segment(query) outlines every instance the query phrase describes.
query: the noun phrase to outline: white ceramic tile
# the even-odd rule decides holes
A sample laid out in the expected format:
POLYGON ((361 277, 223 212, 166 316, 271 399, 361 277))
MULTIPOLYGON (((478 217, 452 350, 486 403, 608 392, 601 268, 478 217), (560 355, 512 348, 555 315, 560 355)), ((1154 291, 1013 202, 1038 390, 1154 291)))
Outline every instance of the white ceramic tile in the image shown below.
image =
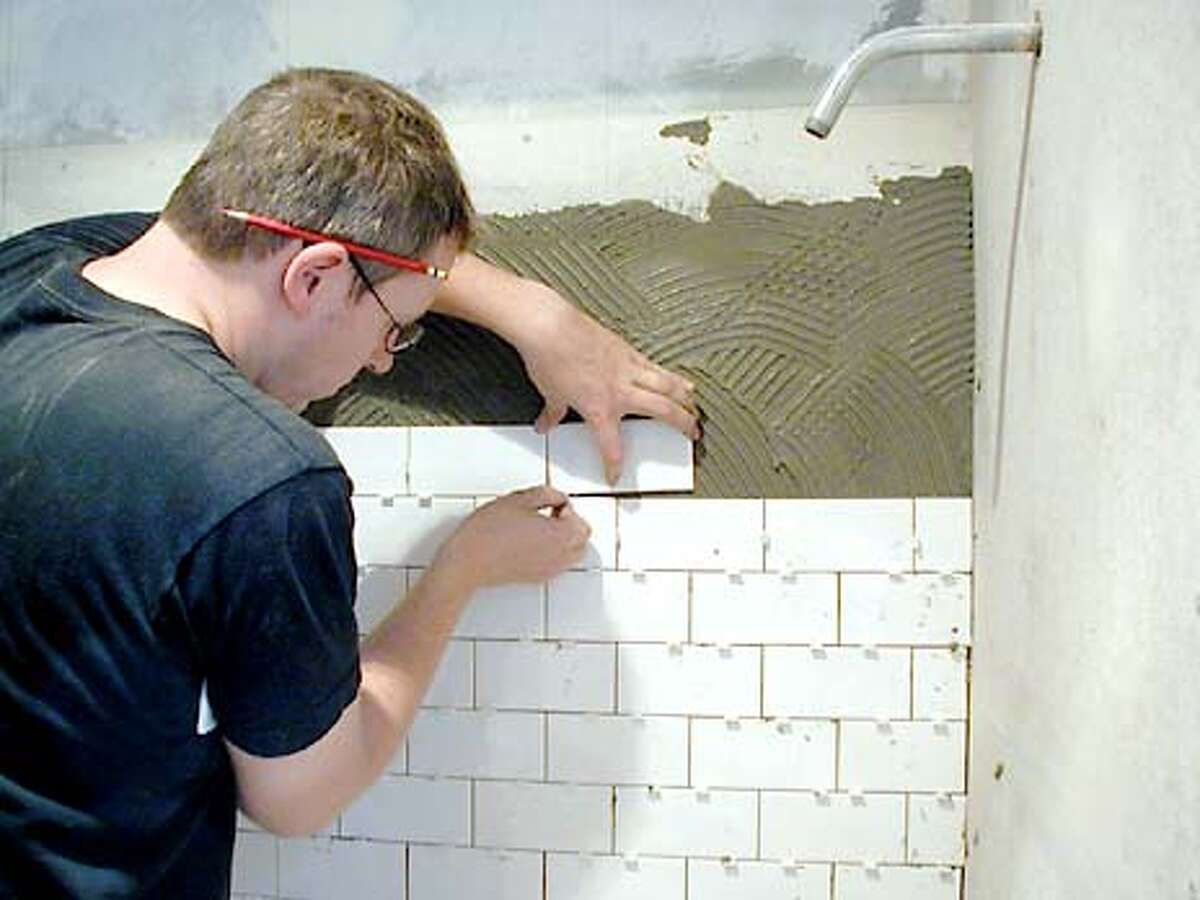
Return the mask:
POLYGON ((354 539, 357 561, 360 566, 428 566, 442 543, 474 509, 473 501, 468 499, 400 497, 386 501, 378 497, 353 497, 352 502, 355 516, 354 539))
POLYGON ((965 719, 967 715, 967 694, 966 653, 961 649, 918 649, 913 650, 913 719, 965 719))
POLYGON ((620 500, 618 504, 619 564, 621 569, 679 569, 761 571, 763 567, 762 520, 763 501, 744 499, 645 498, 620 500))
POLYGON ((848 789, 891 791, 965 791, 965 722, 940 723, 903 721, 885 723, 846 721, 841 723, 839 775, 841 785, 848 789))
POLYGON ((938 572, 969 572, 972 567, 972 511, 970 498, 917 498, 916 505, 917 570, 938 572))
POLYGON ((841 642, 853 644, 896 644, 921 645, 970 643, 970 577, 958 575, 916 575, 848 574, 842 577, 842 621, 841 642))
POLYGON ((578 854, 552 854, 547 855, 547 900, 685 900, 685 860, 643 858, 627 859, 619 857, 578 854))
POLYGON ((676 430, 658 421, 625 419, 620 423, 623 457, 621 474, 615 485, 608 485, 595 440, 588 426, 582 423, 569 423, 558 426, 549 433, 550 484, 567 493, 599 494, 667 491, 690 491, 694 488, 692 442, 676 430))
POLYGON ((416 719, 409 735, 409 773, 417 775, 525 779, 539 780, 543 772, 542 753, 543 749, 542 716, 536 713, 454 710, 423 710, 416 719))
POLYGON ((537 852, 422 846, 413 845, 409 852, 409 900, 467 900, 471 898, 487 898, 491 900, 540 900, 543 880, 542 854, 537 852))
POLYGON ((366 838, 396 842, 407 841, 466 845, 470 832, 470 781, 384 776, 342 814, 341 836, 351 838, 366 838))
POLYGON ((386 766, 384 771, 388 774, 397 775, 408 775, 408 763, 407 740, 401 742, 396 752, 386 766))
POLYGON ((601 853, 610 851, 612 836, 611 811, 611 788, 605 787, 519 782, 480 782, 475 783, 475 845, 485 847, 571 851, 601 853))
POLYGON ((354 493, 361 495, 398 495, 408 493, 406 483, 409 443, 408 429, 400 427, 327 427, 320 431, 333 448, 352 481, 354 493))
POLYGON ((579 569, 615 569, 617 565, 617 500, 611 497, 576 497, 571 499, 571 505, 575 511, 591 528, 591 534, 585 554, 572 568, 579 569))
POLYGON ((835 725, 831 721, 745 720, 694 719, 691 732, 691 784, 730 788, 821 789, 832 790, 835 786, 835 725))
POLYGON ((688 635, 688 576, 686 572, 640 572, 592 570, 567 572, 548 583, 547 637, 572 640, 596 640, 684 642, 688 635))
POLYGON ((688 721, 681 717, 617 716, 551 714, 548 718, 548 780, 581 783, 667 785, 686 785, 688 780, 688 721))
POLYGON ((478 705, 483 708, 572 711, 577 712, 610 712, 614 710, 615 664, 614 644, 578 644, 554 642, 501 642, 479 641, 476 648, 478 705))
POLYGON ((509 584, 484 588, 476 592, 469 605, 456 626, 455 635, 461 637, 501 639, 541 637, 544 629, 542 624, 544 597, 544 586, 539 584, 509 584))
POLYGON ((422 703, 426 707, 469 707, 473 705, 473 658, 471 641, 451 640, 447 644, 442 660, 422 703))
POLYGON ((831 647, 766 647, 764 659, 764 713, 768 716, 894 718, 907 718, 910 710, 910 650, 897 648, 831 647))
POLYGON ((903 795, 893 794, 867 794, 863 795, 765 792, 761 796, 762 858, 775 860, 877 862, 903 860, 905 828, 903 795))
POLYGON ((757 794, 752 791, 695 790, 687 788, 617 787, 616 846, 617 853, 643 853, 667 855, 754 857, 756 850, 757 824, 757 794))
POLYGON ((241 893, 264 894, 276 894, 278 887, 278 838, 265 832, 242 832, 237 834, 234 847, 232 875, 232 890, 241 893))
POLYGON ((684 645, 622 645, 618 648, 619 684, 618 709, 624 713, 656 713, 752 717, 758 715, 760 704, 760 652, 758 648, 684 645))
POLYGON ((749 573, 742 575, 697 572, 692 575, 692 640, 697 643, 763 643, 784 644, 837 643, 838 576, 831 574, 782 575, 778 573, 749 573))
POLYGON ((966 812, 966 797, 959 795, 941 795, 913 794, 908 799, 908 862, 928 864, 962 865, 964 860, 964 835, 966 812))
POLYGON ((939 867, 881 866, 874 868, 839 865, 835 867, 834 888, 834 900, 958 900, 960 893, 959 884, 960 870, 939 867))
POLYGON ((398 567, 371 566, 358 568, 355 610, 359 635, 369 634, 392 610, 407 593, 407 574, 405 569, 398 567))
POLYGON ((782 571, 911 571, 913 562, 913 502, 907 499, 867 499, 821 500, 767 499, 766 504, 766 528, 769 538, 766 561, 766 569, 782 571))
POLYGON ((323 838, 302 838, 282 841, 280 847, 280 895, 291 900, 340 900, 349 896, 359 900, 397 900, 405 894, 405 855, 403 845, 370 841, 323 838))
POLYGON ((546 483, 545 437, 534 432, 531 426, 461 426, 455 427, 419 426, 411 428, 410 441, 409 485, 411 493, 419 495, 449 495, 502 494, 546 483))
POLYGON ((830 900, 831 866, 816 864, 795 865, 776 862, 737 861, 731 864, 713 860, 692 859, 688 861, 688 900, 798 900, 830 900))

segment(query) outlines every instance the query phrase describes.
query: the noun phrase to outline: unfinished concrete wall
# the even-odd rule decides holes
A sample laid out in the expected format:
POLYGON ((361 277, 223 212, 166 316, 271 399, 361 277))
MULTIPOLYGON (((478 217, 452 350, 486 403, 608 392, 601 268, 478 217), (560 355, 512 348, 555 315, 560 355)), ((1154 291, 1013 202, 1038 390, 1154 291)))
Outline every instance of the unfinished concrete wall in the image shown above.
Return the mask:
POLYGON ((1194 900, 1200 893, 1200 559, 1198 555, 1200 343, 1200 206, 1200 95, 1197 91, 1200 9, 1190 0, 1132 4, 1111 0, 995 0, 975 3, 975 19, 1028 20, 1038 11, 1045 24, 1045 47, 1031 84, 1029 60, 996 58, 980 64, 974 81, 979 322, 975 484, 977 548, 967 897, 971 900, 1150 897, 1194 900))

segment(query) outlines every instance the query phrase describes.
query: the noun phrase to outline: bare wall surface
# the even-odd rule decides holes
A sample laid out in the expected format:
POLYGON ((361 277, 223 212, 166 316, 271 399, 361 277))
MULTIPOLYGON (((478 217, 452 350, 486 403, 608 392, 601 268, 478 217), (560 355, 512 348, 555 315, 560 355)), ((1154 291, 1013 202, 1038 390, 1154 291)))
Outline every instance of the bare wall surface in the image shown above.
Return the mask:
MULTIPOLYGON (((881 184, 882 197, 813 205, 799 203, 765 204, 728 182, 714 192, 705 222, 696 222, 642 201, 489 219, 478 252, 505 267, 555 286, 659 362, 687 373, 696 383, 706 425, 696 489, 701 496, 841 497, 966 494, 970 484, 970 415, 974 328, 972 278, 970 176, 964 169, 951 169, 936 178, 909 178, 881 184)), ((425 345, 400 358, 388 377, 365 375, 338 397, 310 413, 322 424, 515 423, 532 421, 541 405, 513 350, 483 331, 437 318, 425 345)))
POLYGON ((1200 8, 1191 0, 1133 4, 1112 0, 996 0, 976 3, 975 19, 1024 21, 1041 12, 1046 44, 1031 85, 1028 60, 994 59, 979 65, 974 93, 979 317, 975 490, 978 537, 967 896, 970 900, 1082 898, 1196 900, 1200 893, 1200 563, 1198 553, 1200 398, 1200 253, 1200 91, 1200 8), (1014 207, 1020 210, 1013 244, 1014 207))

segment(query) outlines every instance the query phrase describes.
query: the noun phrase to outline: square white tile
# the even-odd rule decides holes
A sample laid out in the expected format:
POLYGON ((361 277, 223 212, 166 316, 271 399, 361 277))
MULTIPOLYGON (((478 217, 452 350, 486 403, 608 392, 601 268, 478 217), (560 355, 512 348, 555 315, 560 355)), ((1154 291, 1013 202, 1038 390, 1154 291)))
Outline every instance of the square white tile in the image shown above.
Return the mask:
POLYGON ((869 869, 862 866, 839 865, 835 867, 834 890, 836 900, 957 900, 960 896, 960 870, 937 867, 885 866, 869 869))
POLYGON ((545 437, 536 433, 531 426, 417 426, 410 429, 410 451, 409 480, 411 493, 418 495, 498 495, 546 483, 545 437))
POLYGON ((236 835, 233 858, 232 879, 232 890, 241 893, 274 895, 278 889, 279 840, 273 835, 263 832, 241 832, 236 835))
POLYGON ((832 500, 768 499, 765 503, 766 529, 768 536, 766 569, 781 571, 873 571, 878 572, 911 571, 913 566, 913 501, 909 499, 856 499, 832 500))
POLYGON ((428 566, 444 541, 473 511, 474 505, 471 499, 399 497, 388 501, 378 497, 352 497, 355 518, 354 543, 358 566, 428 566))
POLYGON ((618 505, 619 565, 621 569, 688 569, 734 571, 763 571, 762 517, 764 501, 753 499, 640 498, 620 500, 618 505))
POLYGON ((422 701, 423 707, 469 707, 473 705, 474 696, 473 687, 474 676, 473 647, 470 641, 452 640, 447 643, 446 649, 430 687, 422 701))
POLYGON ((698 572, 692 574, 692 641, 696 643, 813 644, 837 643, 838 611, 838 576, 831 574, 805 574, 787 576, 776 573, 749 573, 732 576, 726 573, 698 572))
POLYGON ((918 649, 913 650, 913 717, 917 719, 967 719, 967 658, 965 650, 935 649, 918 649))
POLYGON ((845 721, 841 723, 839 751, 839 777, 842 788, 872 791, 936 791, 961 792, 965 790, 966 743, 965 722, 938 723, 918 721, 877 722, 845 721))
POLYGON ((754 857, 756 850, 757 828, 757 794, 751 791, 697 790, 686 788, 617 787, 616 847, 617 853, 641 853, 676 856, 713 856, 754 857))
POLYGON ((357 799, 342 815, 341 836, 351 838, 363 838, 395 842, 413 842, 467 845, 470 835, 470 782, 463 780, 428 779, 408 777, 385 776, 357 799))
POLYGON ((832 721, 786 720, 767 721, 747 719, 730 721, 698 718, 691 722, 691 784, 727 788, 819 789, 832 790, 835 786, 835 726, 832 721))
POLYGON ((584 556, 571 568, 578 569, 615 569, 617 565, 617 503, 614 497, 574 497, 570 502, 573 509, 591 528, 591 535, 584 556))
POLYGON ((768 716, 789 716, 823 718, 861 717, 866 718, 907 718, 910 710, 910 651, 904 648, 828 647, 768 647, 764 650, 764 713, 768 716))
POLYGON ((420 712, 408 736, 408 772, 414 775, 538 780, 543 773, 543 716, 538 713, 503 712, 492 710, 428 710, 420 712))
POLYGON ((487 898, 491 900, 536 900, 541 897, 543 877, 543 861, 541 852, 503 851, 457 847, 412 845, 409 850, 409 900, 464 900, 468 898, 487 898))
POLYGON ((548 778, 552 781, 595 784, 687 785, 688 780, 688 720, 680 717, 549 714, 548 719, 548 778))
POLYGON ((623 713, 676 714, 755 717, 760 712, 760 649, 752 647, 719 647, 690 645, 622 644, 618 650, 619 682, 618 710, 623 713))
POLYGON ((691 491, 694 486, 692 442, 674 429, 658 421, 642 419, 626 419, 620 423, 623 459, 621 475, 614 486, 607 483, 597 445, 589 427, 583 423, 568 423, 556 427, 547 435, 550 465, 550 484, 569 494, 602 494, 671 491, 691 491))
POLYGON ((690 859, 688 863, 688 900, 818 900, 830 900, 831 866, 818 864, 793 865, 775 862, 735 861, 731 864, 716 860, 690 859))
POLYGON ((357 900, 395 900, 405 894, 405 854, 403 845, 371 841, 330 838, 298 838, 280 842, 280 895, 291 900, 332 900, 343 897, 353 897, 357 900))
POLYGON ((521 782, 480 781, 475 783, 475 845, 485 847, 602 853, 610 851, 612 839, 611 808, 611 788, 603 787, 521 782))
POLYGON ((818 862, 840 861, 903 862, 905 833, 904 796, 897 794, 867 794, 854 798, 846 794, 784 793, 767 791, 761 795, 762 858, 785 861, 818 862))
POLYGON ((848 574, 842 576, 842 643, 874 644, 945 645, 970 643, 970 577, 960 575, 916 575, 848 574))
POLYGON ((548 583, 547 637, 571 640, 590 640, 682 642, 688 638, 688 575, 684 572, 652 572, 602 571, 567 572, 548 583))
POLYGON ((908 797, 908 861, 913 863, 928 864, 962 865, 965 857, 966 796, 952 794, 945 795, 913 794, 908 797))
POLYGON ((357 576, 357 588, 355 605, 358 633, 367 636, 403 599, 407 594, 408 574, 402 567, 359 566, 357 576))
POLYGON ((618 857, 552 853, 547 855, 547 900, 685 900, 685 860, 648 858, 626 859, 618 857))
POLYGON ((579 644, 556 642, 504 642, 478 641, 476 649, 478 705, 485 708, 565 711, 572 712, 612 712, 614 708, 615 672, 615 650, 613 644, 579 644))
POLYGON ((543 636, 543 624, 544 586, 540 584, 508 584, 480 589, 476 593, 456 626, 455 636, 467 638, 502 639, 530 639, 543 636))

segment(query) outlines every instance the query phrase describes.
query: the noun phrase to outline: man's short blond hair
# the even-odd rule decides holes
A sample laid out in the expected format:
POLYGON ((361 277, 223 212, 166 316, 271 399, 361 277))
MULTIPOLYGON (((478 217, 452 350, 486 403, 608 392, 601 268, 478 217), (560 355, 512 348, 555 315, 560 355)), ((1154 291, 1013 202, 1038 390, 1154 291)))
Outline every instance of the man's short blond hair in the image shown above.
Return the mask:
MULTIPOLYGON (((408 256, 422 256, 442 237, 450 237, 466 248, 474 237, 474 211, 449 145, 435 116, 413 96, 380 80, 355 72, 311 68, 287 70, 251 91, 219 125, 208 144, 173 192, 161 216, 204 258, 234 262, 247 254, 258 259, 278 249, 286 239, 247 226, 220 213, 225 207, 269 216, 305 228, 408 256)), ((382 280, 394 274, 395 270, 363 260, 370 278, 382 280)))

